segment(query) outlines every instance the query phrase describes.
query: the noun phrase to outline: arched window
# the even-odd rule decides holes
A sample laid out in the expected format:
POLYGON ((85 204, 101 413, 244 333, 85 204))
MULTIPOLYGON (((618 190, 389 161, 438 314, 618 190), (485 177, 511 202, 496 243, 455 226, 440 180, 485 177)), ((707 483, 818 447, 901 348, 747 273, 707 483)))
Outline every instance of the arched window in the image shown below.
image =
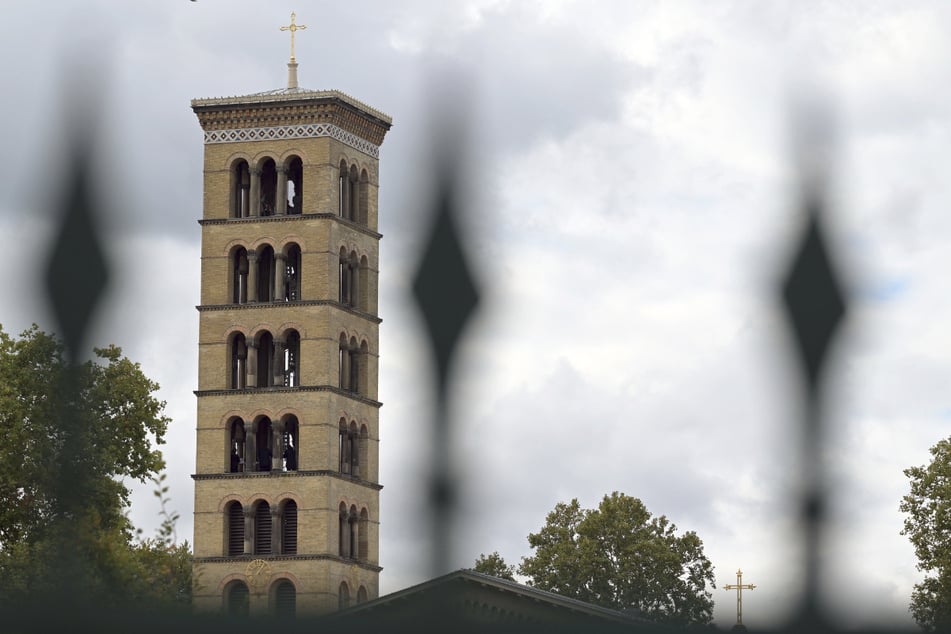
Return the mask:
POLYGON ((283 385, 289 387, 300 387, 299 371, 300 343, 300 334, 295 330, 288 330, 285 335, 285 344, 283 354, 283 385))
POLYGON ((256 377, 257 387, 267 387, 272 385, 273 377, 274 345, 273 337, 270 333, 265 331, 259 334, 257 338, 257 360, 256 377))
POLYGON ((287 209, 287 214, 298 215, 302 213, 301 209, 303 190, 303 167, 301 157, 293 156, 287 163, 287 189, 286 193, 287 209))
POLYGON ((230 339, 230 374, 229 389, 244 389, 246 386, 246 377, 247 369, 246 365, 247 357, 247 347, 245 337, 242 333, 238 332, 233 334, 230 339))
POLYGON ((366 602, 368 598, 368 594, 366 589, 363 585, 358 590, 356 600, 358 604, 361 603, 366 602))
POLYGON ((358 549, 359 531, 359 515, 356 506, 352 505, 348 515, 348 531, 349 543, 348 548, 350 559, 357 559, 359 553, 358 549))
POLYGON ((339 589, 338 600, 338 609, 344 609, 350 606, 350 595, 349 588, 346 582, 341 582, 339 589))
POLYGON ((358 478, 360 475, 360 438, 355 421, 348 426, 345 419, 341 418, 339 422, 339 469, 340 473, 351 475, 358 478))
POLYGON ((226 508, 226 535, 227 543, 226 552, 228 556, 239 556, 244 554, 244 544, 245 530, 244 513, 242 505, 236 501, 231 501, 226 508))
POLYGON ((249 614, 250 601, 249 592, 247 585, 240 581, 233 581, 226 587, 225 592, 226 611, 229 616, 242 617, 247 617, 249 614))
POLYGON ((346 422, 342 417, 339 421, 338 450, 339 460, 339 472, 345 474, 350 474, 350 453, 351 446, 349 438, 349 428, 346 422))
POLYGON ((364 479, 369 479, 369 466, 368 462, 369 436, 367 425, 362 425, 359 434, 357 441, 358 454, 360 466, 359 475, 364 479))
POLYGON ((360 477, 360 456, 359 435, 355 422, 351 422, 348 432, 348 440, 350 447, 349 451, 350 463, 350 474, 355 477, 360 477))
POLYGON ((272 158, 267 158, 261 163, 260 208, 260 216, 270 216, 275 215, 277 195, 277 171, 275 162, 272 158))
POLYGON ((229 442, 228 471, 232 473, 244 472, 246 450, 246 433, 244 423, 240 418, 232 418, 228 425, 229 433, 229 442))
POLYGON ((359 211, 359 176, 356 164, 350 166, 349 175, 349 206, 347 218, 352 221, 357 222, 359 211))
POLYGON ((344 390, 351 390, 350 383, 351 371, 350 366, 351 360, 350 347, 345 334, 341 332, 339 343, 338 367, 339 373, 339 387, 344 390))
POLYGON ((284 429, 283 434, 284 448, 283 453, 284 465, 285 471, 294 471, 298 470, 299 451, 298 447, 299 435, 299 426, 297 418, 292 415, 288 415, 284 420, 284 429))
POLYGON ((259 302, 270 302, 274 296, 274 286, 275 276, 274 272, 275 260, 273 248, 269 246, 263 246, 255 250, 258 255, 257 269, 256 300, 259 302))
POLYGON ((259 501, 255 508, 254 519, 254 554, 272 554, 272 523, 269 503, 265 501, 259 501))
POLYGON ((301 249, 297 244, 291 243, 284 248, 284 290, 283 301, 300 301, 301 297, 301 281, 300 277, 301 267, 301 249))
POLYGON ((366 312, 370 311, 369 302, 369 266, 367 257, 363 256, 360 260, 358 273, 357 294, 357 298, 355 302, 356 307, 366 312))
POLYGON ((297 525, 298 509, 295 500, 286 500, 283 504, 281 510, 281 532, 282 554, 289 555, 293 555, 297 554, 297 525))
POLYGON ((359 348, 355 353, 358 360, 356 364, 357 370, 357 375, 355 392, 364 395, 368 395, 368 369, 369 351, 367 341, 362 341, 359 348))
POLYGON ((358 559, 365 562, 368 558, 368 527, 369 523, 368 518, 368 510, 365 508, 360 511, 359 519, 358 538, 358 559))
POLYGON ((359 262, 356 252, 352 251, 349 255, 347 265, 349 268, 348 282, 349 280, 348 300, 347 305, 354 308, 358 307, 360 291, 359 262))
POLYGON ((358 186, 358 213, 356 217, 357 222, 363 225, 368 225, 368 209, 369 187, 369 178, 366 168, 360 174, 358 186))
POLYGON ((246 303, 248 298, 247 289, 249 266, 247 251, 244 247, 237 247, 232 253, 231 260, 232 278, 231 282, 232 286, 232 291, 231 295, 232 303, 246 303))
POLYGON ((349 523, 349 514, 345 504, 341 501, 338 514, 339 518, 338 525, 338 553, 340 557, 347 558, 351 556, 350 546, 349 523))
POLYGON ((276 582, 273 592, 273 607, 272 612, 275 617, 289 619, 293 619, 296 615, 296 590, 294 586, 290 581, 284 579, 276 582))
POLYGON ((348 218, 350 204, 349 199, 350 188, 349 187, 349 169, 345 160, 342 159, 339 166, 338 181, 338 215, 342 218, 348 218))
POLYGON ((360 349, 355 337, 351 337, 348 350, 350 359, 349 367, 350 375, 348 380, 349 390, 355 393, 362 393, 362 386, 360 381, 361 377, 361 359, 359 353, 360 349))
POLYGON ((269 418, 262 416, 255 423, 256 471, 269 471, 272 469, 273 459, 272 426, 269 418))
POLYGON ((339 288, 338 300, 341 304, 350 305, 352 300, 351 296, 352 284, 352 270, 350 264, 350 258, 342 246, 339 253, 338 282, 338 290, 339 288))
POLYGON ((249 194, 250 182, 250 171, 247 161, 241 159, 233 163, 231 170, 230 195, 229 208, 229 217, 234 218, 244 218, 249 216, 250 210, 250 198, 249 194))

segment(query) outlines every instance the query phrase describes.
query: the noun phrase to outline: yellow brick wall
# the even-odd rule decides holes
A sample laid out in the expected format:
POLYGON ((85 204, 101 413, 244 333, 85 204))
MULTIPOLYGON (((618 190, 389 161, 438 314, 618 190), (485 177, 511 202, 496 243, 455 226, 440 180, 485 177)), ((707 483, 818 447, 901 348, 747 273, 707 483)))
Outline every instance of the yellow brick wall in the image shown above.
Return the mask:
POLYGON ((196 609, 222 610, 225 586, 236 579, 248 582, 246 567, 251 559, 264 558, 270 567, 267 578, 250 585, 252 613, 268 613, 275 583, 286 578, 296 585, 298 613, 335 611, 341 583, 347 582, 353 602, 361 585, 371 599, 378 595, 379 531, 379 489, 373 485, 379 478, 379 408, 330 388, 339 384, 338 355, 340 332, 368 343, 365 395, 374 401, 378 394, 378 325, 375 319, 378 303, 379 238, 377 234, 379 170, 377 160, 331 138, 205 144, 203 219, 201 257, 201 304, 207 308, 199 312, 199 392, 227 390, 230 377, 229 333, 238 331, 250 336, 265 329, 276 336, 293 327, 301 336, 299 371, 301 389, 260 388, 200 394, 197 400, 195 508, 196 609), (240 158, 254 165, 268 156, 281 163, 292 155, 300 156, 303 166, 302 215, 230 220, 231 165, 240 158), (227 558, 225 505, 235 499, 247 508, 262 499, 274 506, 291 497, 298 502, 298 556, 255 555, 227 558), (252 250, 267 245, 279 252, 292 242, 301 247, 301 303, 271 302, 233 306, 231 253, 239 246, 252 250), (258 415, 277 420, 289 413, 298 418, 298 471, 230 474, 228 421, 236 416, 244 420, 247 432, 258 415), (305 217, 309 214, 337 214, 339 206, 338 180, 340 159, 367 171, 367 228, 336 217, 305 217), (341 247, 368 259, 366 312, 353 311, 337 305, 339 255, 341 247), (338 557, 339 503, 369 511, 368 558, 363 564, 338 557), (339 474, 339 419, 367 426, 369 437, 359 479, 339 474))
POLYGON ((365 480, 377 482, 378 469, 376 444, 379 440, 378 408, 365 403, 340 397, 329 392, 293 392, 293 404, 286 399, 287 393, 272 393, 264 400, 242 391, 232 395, 218 396, 205 396, 198 399, 196 474, 224 474, 230 469, 227 422, 234 416, 242 418, 250 431, 250 421, 259 416, 266 416, 275 420, 287 413, 297 415, 299 426, 299 470, 337 470, 339 466, 338 436, 340 419, 366 426, 372 446, 368 447, 369 460, 365 480))

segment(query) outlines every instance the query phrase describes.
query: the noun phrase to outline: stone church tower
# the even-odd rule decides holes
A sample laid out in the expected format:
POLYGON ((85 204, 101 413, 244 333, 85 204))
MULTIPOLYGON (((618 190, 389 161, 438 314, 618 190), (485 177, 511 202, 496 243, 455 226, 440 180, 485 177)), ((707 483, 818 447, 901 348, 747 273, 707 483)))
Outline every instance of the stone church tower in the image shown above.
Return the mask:
POLYGON ((204 178, 199 325, 194 536, 195 607, 199 610, 258 615, 321 614, 378 596, 379 556, 379 501, 378 300, 379 245, 378 220, 379 148, 391 124, 390 117, 338 91, 316 91, 297 88, 293 43, 287 88, 243 96, 192 100, 192 105, 204 133, 204 178))

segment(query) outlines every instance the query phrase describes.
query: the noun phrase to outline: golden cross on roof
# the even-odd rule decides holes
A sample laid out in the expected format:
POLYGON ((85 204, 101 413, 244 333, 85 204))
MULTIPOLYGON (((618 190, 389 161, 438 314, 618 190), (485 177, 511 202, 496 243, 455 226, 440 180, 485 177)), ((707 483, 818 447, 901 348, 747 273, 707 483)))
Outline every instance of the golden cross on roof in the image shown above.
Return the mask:
POLYGON ((280 27, 280 31, 290 31, 291 37, 290 41, 291 47, 290 62, 295 63, 294 44, 295 32, 298 30, 305 30, 307 25, 299 25, 295 23, 296 15, 293 11, 291 15, 290 25, 280 27))
POLYGON ((737 569, 737 584, 728 584, 724 585, 724 589, 729 590, 736 589, 737 593, 737 625, 742 625, 742 590, 745 589, 751 590, 757 587, 753 584, 742 584, 742 573, 741 569, 737 569))

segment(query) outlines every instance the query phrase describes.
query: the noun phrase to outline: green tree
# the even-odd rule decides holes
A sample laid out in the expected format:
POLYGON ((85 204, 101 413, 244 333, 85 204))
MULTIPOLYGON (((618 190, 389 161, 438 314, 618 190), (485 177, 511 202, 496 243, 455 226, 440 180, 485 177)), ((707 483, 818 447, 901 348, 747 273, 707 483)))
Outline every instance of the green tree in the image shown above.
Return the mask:
POLYGON ((930 449, 932 459, 929 465, 904 469, 904 475, 910 479, 910 492, 901 499, 900 510, 906 514, 901 534, 908 536, 914 547, 918 561, 917 568, 928 574, 922 582, 915 585, 910 604, 910 610, 918 625, 928 631, 951 627, 951 438, 940 441, 930 449))
POLYGON ((65 363, 62 343, 35 325, 15 338, 0 330, 0 424, 4 430, 4 442, 0 444, 0 601, 18 603, 43 596, 67 586, 82 599, 93 598, 101 605, 123 605, 146 593, 141 557, 127 513, 131 492, 122 479, 130 478, 145 482, 158 475, 165 463, 153 444, 162 444, 169 420, 163 413, 165 403, 152 396, 159 386, 144 375, 139 365, 122 356, 120 347, 95 348, 95 359, 74 367, 65 363))
POLYGON ((476 561, 473 569, 477 572, 512 581, 514 581, 515 566, 506 564, 503 557, 496 551, 489 555, 481 554, 476 561))
POLYGON ((615 492, 604 496, 597 509, 582 509, 577 499, 556 504, 539 533, 529 533, 528 540, 535 553, 522 559, 518 573, 529 578, 532 586, 613 609, 637 609, 645 618, 664 623, 710 623, 713 615, 713 599, 707 587, 716 588, 712 563, 704 556, 702 540, 691 530, 678 537, 676 526, 664 516, 653 517, 640 500, 615 492))

